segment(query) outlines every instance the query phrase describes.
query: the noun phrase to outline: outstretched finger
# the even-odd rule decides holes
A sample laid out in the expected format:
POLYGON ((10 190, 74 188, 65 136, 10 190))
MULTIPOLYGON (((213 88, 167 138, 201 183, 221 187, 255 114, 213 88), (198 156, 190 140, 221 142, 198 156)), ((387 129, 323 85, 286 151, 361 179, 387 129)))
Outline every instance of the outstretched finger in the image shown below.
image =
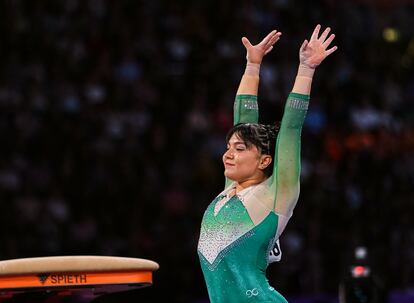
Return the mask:
POLYGON ((276 32, 274 36, 273 36, 271 40, 274 40, 274 42, 278 41, 280 38, 282 34, 282 32, 276 32))
POLYGON ((249 40, 245 37, 242 37, 242 42, 246 49, 250 49, 252 46, 252 45, 249 40))
POLYGON ((278 31, 274 30, 272 31, 258 44, 262 45, 266 45, 270 40, 277 32, 278 31))
POLYGON ((335 37, 335 34, 331 34, 328 39, 324 42, 323 42, 322 46, 323 44, 324 48, 327 48, 331 43, 335 37))
POLYGON ((318 37, 321 26, 319 23, 315 28, 310 39, 311 40, 316 40, 318 37))
POLYGON ((337 50, 339 48, 336 46, 333 47, 329 49, 325 51, 327 52, 325 52, 326 56, 328 56, 337 50))
POLYGON ((266 50, 264 54, 265 54, 265 55, 269 53, 273 48, 273 46, 271 46, 267 49, 266 50))
POLYGON ((323 32, 319 39, 320 41, 324 42, 328 35, 331 29, 330 27, 327 27, 323 32))
POLYGON ((277 33, 273 36, 271 38, 266 45, 266 47, 272 46, 280 39, 281 33, 279 32, 277 33))
POLYGON ((305 39, 300 48, 300 52, 301 52, 305 51, 308 44, 308 40, 305 39))

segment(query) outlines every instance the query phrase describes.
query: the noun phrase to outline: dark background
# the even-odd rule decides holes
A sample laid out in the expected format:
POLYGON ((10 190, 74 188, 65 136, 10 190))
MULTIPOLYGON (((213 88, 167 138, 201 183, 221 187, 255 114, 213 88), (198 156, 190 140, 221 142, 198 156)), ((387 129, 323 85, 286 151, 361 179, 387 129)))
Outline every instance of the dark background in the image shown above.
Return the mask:
POLYGON ((262 64, 259 96, 261 122, 270 123, 281 118, 284 102, 292 86, 298 62, 298 50, 303 40, 309 37, 316 23, 332 27, 339 49, 318 68, 312 89, 311 104, 303 130, 301 193, 294 215, 281 238, 283 257, 281 263, 270 265, 268 272, 270 283, 288 298, 306 295, 309 302, 333 302, 353 250, 358 245, 367 246, 373 270, 388 291, 405 291, 413 287, 414 251, 413 197, 414 159, 413 101, 414 97, 414 7, 411 1, 313 1, 283 0, 261 1, 111 1, 107 0, 35 1, 4 0, 0 2, 0 181, 1 259, 58 255, 104 255, 146 258, 160 263, 152 287, 123 295, 110 302, 161 302, 161 296, 168 296, 168 302, 207 302, 207 295, 196 252, 201 217, 205 208, 224 186, 221 157, 225 147, 225 135, 232 123, 232 104, 245 64, 245 51, 240 41, 244 35, 257 44, 272 28, 282 31, 282 38, 262 64), (310 296, 324 294, 329 297, 311 301, 310 296))

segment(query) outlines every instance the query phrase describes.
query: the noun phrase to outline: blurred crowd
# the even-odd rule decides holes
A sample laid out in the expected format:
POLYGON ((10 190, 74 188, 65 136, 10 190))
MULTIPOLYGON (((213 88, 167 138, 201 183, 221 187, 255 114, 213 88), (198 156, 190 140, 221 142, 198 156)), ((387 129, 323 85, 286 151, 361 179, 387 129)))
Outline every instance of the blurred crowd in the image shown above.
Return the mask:
POLYGON ((408 1, 309 1, 287 0, 257 1, 165 1, 120 1, 98 0, 38 1, 6 0, 0 6, 0 155, 0 259, 55 255, 107 255, 146 258, 159 262, 160 270, 154 275, 154 287, 141 293, 155 299, 170 292, 171 302, 206 302, 207 295, 196 252, 201 218, 206 207, 225 185, 221 157, 225 147, 225 134, 232 124, 232 104, 245 64, 245 51, 240 40, 245 35, 255 44, 274 28, 282 32, 282 38, 262 64, 259 94, 260 122, 270 123, 281 119, 285 99, 292 86, 298 62, 298 49, 317 23, 332 27, 339 50, 318 68, 312 90, 311 104, 302 134, 302 164, 301 195, 293 216, 281 238, 283 261, 269 267, 269 282, 286 297, 300 294, 335 293, 347 267, 349 254, 358 244, 368 247, 373 270, 387 289, 408 289, 414 287, 414 225, 412 221, 414 173, 414 5, 408 1))

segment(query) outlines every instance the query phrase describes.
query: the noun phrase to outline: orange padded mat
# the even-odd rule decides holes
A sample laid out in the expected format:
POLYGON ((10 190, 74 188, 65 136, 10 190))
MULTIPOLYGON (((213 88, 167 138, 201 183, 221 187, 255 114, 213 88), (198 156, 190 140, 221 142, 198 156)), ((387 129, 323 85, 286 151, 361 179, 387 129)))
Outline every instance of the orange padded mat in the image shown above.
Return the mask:
POLYGON ((143 259, 119 257, 93 256, 58 256, 54 257, 29 258, 0 261, 0 302, 59 302, 60 298, 74 297, 79 298, 79 302, 88 302, 101 295, 150 286, 153 282, 153 272, 159 268, 158 264, 154 261, 143 259))

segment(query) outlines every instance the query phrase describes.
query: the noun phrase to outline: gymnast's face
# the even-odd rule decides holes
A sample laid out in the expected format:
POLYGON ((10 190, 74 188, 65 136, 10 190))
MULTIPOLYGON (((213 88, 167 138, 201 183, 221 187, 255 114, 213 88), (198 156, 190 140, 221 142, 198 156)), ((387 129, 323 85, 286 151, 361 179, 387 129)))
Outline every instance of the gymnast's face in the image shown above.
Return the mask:
POLYGON ((227 151, 223 154, 224 171, 224 175, 228 178, 239 183, 241 183, 250 180, 259 179, 263 179, 263 170, 270 156, 262 155, 258 148, 254 145, 247 146, 245 142, 236 134, 233 134, 230 139, 227 145, 227 151))

